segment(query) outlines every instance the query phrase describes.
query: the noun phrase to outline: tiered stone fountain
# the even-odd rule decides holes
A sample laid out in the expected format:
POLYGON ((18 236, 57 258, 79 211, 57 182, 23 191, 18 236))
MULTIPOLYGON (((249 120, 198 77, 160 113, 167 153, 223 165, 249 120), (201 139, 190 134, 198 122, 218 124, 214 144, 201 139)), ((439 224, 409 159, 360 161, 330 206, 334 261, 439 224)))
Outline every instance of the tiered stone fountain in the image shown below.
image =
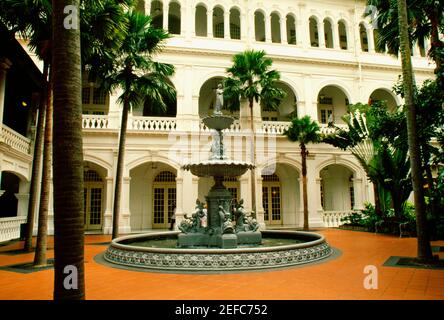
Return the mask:
POLYGON ((200 177, 213 177, 215 183, 206 197, 206 205, 197 199, 195 212, 190 216, 186 215, 184 220, 178 226, 180 232, 158 232, 127 236, 114 239, 103 256, 106 261, 113 264, 159 271, 181 271, 194 272, 252 270, 285 267, 317 261, 329 257, 333 252, 323 236, 315 233, 292 231, 258 231, 259 225, 252 215, 244 210, 242 201, 233 204, 231 194, 223 184, 224 177, 239 177, 254 166, 250 163, 231 160, 227 157, 223 142, 223 130, 229 128, 234 119, 223 115, 220 110, 222 104, 220 87, 214 114, 203 119, 204 124, 215 131, 209 160, 185 165, 183 168, 200 177), (234 206, 234 214, 230 212, 234 206))
POLYGON ((230 192, 223 184, 224 177, 239 177, 254 166, 246 162, 232 161, 227 157, 223 142, 223 130, 230 127, 234 119, 224 115, 216 108, 214 115, 206 117, 202 120, 207 127, 216 131, 211 150, 211 155, 208 161, 185 165, 184 169, 199 177, 213 177, 215 183, 206 197, 207 209, 204 204, 197 200, 196 212, 190 217, 180 223, 179 228, 182 232, 178 237, 178 247, 184 247, 203 246, 225 248, 235 248, 239 245, 261 245, 261 235, 258 224, 251 214, 245 212, 242 199, 239 203, 232 203, 232 197, 230 192), (234 218, 231 212, 231 207, 235 207, 234 218), (207 225, 201 225, 206 217, 207 225))

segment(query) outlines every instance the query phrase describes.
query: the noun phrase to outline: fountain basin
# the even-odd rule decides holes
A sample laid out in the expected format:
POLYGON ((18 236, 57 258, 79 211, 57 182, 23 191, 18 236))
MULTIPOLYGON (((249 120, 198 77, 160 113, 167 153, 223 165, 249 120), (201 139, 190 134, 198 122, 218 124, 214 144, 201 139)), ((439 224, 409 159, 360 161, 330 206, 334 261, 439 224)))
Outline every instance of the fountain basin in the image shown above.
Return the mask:
POLYGON ((268 231, 262 231, 262 237, 266 243, 267 239, 283 239, 283 245, 255 246, 251 247, 247 246, 230 249, 188 248, 162 248, 153 246, 149 247, 140 246, 141 242, 154 240, 177 239, 179 232, 161 232, 121 237, 113 240, 104 255, 105 260, 114 264, 160 271, 229 271, 258 270, 293 266, 318 261, 329 257, 333 252, 323 236, 315 233, 294 231, 268 231))
POLYGON ((250 164, 245 162, 226 160, 208 160, 193 164, 188 164, 181 167, 186 170, 190 170, 191 174, 201 177, 215 176, 228 177, 237 177, 242 175, 249 169, 255 168, 250 164))

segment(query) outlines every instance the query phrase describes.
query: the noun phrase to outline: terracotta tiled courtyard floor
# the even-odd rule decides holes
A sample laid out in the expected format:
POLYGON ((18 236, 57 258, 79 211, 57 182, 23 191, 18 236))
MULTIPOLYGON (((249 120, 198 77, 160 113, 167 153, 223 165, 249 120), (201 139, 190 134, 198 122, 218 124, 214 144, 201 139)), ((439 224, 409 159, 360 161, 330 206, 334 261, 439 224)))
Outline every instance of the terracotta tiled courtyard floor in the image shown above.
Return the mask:
MULTIPOLYGON (((109 241, 111 236, 87 235, 85 241, 86 295, 87 299, 263 299, 444 299, 444 271, 382 266, 390 256, 416 256, 416 238, 399 238, 392 236, 333 229, 326 229, 319 232, 325 235, 330 244, 341 251, 341 255, 335 259, 317 264, 276 271, 250 272, 227 274, 200 275, 196 274, 167 274, 131 271, 108 267, 94 261, 94 257, 106 249, 106 245, 94 244, 109 241), (363 268, 367 265, 375 265, 378 270, 378 289, 366 290, 363 285, 365 276, 363 268)), ((53 269, 26 274, 0 270, 0 299, 52 299, 53 281, 53 269)), ((0 248, 0 266, 29 262, 33 260, 33 253, 16 255, 2 254, 2 252, 20 248, 23 242, 17 242, 0 248)), ((444 240, 431 243, 436 246, 444 246, 444 240)), ((49 257, 53 257, 53 250, 49 250, 49 257)), ((443 253, 439 253, 440 257, 444 258, 443 253)))

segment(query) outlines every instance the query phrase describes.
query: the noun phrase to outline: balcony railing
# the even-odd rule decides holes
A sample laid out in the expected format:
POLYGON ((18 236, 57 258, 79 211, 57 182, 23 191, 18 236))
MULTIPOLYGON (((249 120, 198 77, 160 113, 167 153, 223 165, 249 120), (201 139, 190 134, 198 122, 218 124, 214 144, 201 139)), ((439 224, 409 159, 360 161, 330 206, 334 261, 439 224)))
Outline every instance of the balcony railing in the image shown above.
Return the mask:
POLYGON ((14 239, 18 239, 20 236, 20 228, 21 224, 26 223, 27 219, 26 217, 8 217, 6 218, 0 218, 0 243, 6 241, 8 241, 14 239))
POLYGON ((3 124, 1 128, 0 142, 1 142, 11 147, 11 148, 26 154, 30 154, 30 148, 31 140, 23 136, 7 126, 3 124))
POLYGON ((175 131, 177 128, 177 123, 176 118, 160 117, 129 117, 128 130, 149 131, 175 131))
MULTIPOLYGON (((128 130, 134 131, 157 132, 167 132, 180 130, 177 118, 169 117, 155 117, 131 116, 128 117, 128 130)), ((82 124, 83 129, 104 130, 117 130, 120 126, 120 118, 107 115, 83 115, 82 124)), ((262 121, 261 126, 257 129, 257 133, 282 135, 291 125, 291 121, 262 121)), ((226 133, 238 133, 242 131, 240 120, 235 120, 226 133)), ((330 134, 335 131, 335 127, 330 127, 326 124, 320 124, 320 132, 323 134, 330 134)), ((199 124, 199 128, 201 132, 210 132, 210 130, 205 124, 200 121, 199 124)), ((335 124, 335 126, 346 129, 348 127, 343 124, 335 124)))
POLYGON ((338 227, 343 224, 342 219, 348 216, 357 211, 349 210, 345 210, 341 211, 324 211, 321 213, 325 227, 338 227))

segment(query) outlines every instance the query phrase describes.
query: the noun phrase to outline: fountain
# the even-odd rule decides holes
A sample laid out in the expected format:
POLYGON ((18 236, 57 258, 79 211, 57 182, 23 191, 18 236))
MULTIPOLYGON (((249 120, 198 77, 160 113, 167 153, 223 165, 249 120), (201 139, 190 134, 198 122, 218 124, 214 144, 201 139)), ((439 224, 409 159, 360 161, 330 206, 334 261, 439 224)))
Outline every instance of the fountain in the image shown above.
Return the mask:
POLYGON ((232 161, 227 157, 223 141, 223 130, 231 126, 234 118, 222 115, 218 103, 213 115, 206 117, 202 120, 207 127, 216 131, 213 139, 210 160, 186 165, 182 169, 190 170, 192 174, 201 177, 213 177, 215 183, 206 197, 208 210, 204 210, 204 204, 197 200, 195 213, 180 223, 179 228, 182 232, 178 237, 178 247, 184 247, 203 246, 225 248, 235 248, 239 245, 247 244, 252 245, 261 245, 261 234, 258 230, 259 226, 251 214, 245 212, 242 199, 239 203, 232 203, 232 195, 223 184, 224 177, 238 177, 254 166, 246 162, 232 161), (205 215, 207 219, 206 227, 201 224, 205 215), (234 225, 231 210, 234 206, 235 223, 234 225))
POLYGON ((185 215, 185 219, 178 224, 179 232, 160 232, 122 237, 114 240, 104 254, 104 259, 114 264, 158 270, 191 271, 220 271, 249 270, 289 266, 321 260, 331 255, 332 250, 323 236, 315 233, 291 231, 260 231, 258 223, 251 213, 245 211, 242 200, 233 204, 231 193, 223 184, 224 177, 237 177, 243 175, 248 169, 252 169, 253 165, 247 162, 229 160, 223 142, 223 131, 232 125, 234 118, 222 114, 221 109, 222 103, 222 86, 218 85, 215 112, 202 120, 207 127, 214 130, 210 157, 208 160, 184 165, 182 168, 199 177, 213 177, 215 183, 206 197, 206 204, 197 199, 195 212, 191 216, 185 215))

